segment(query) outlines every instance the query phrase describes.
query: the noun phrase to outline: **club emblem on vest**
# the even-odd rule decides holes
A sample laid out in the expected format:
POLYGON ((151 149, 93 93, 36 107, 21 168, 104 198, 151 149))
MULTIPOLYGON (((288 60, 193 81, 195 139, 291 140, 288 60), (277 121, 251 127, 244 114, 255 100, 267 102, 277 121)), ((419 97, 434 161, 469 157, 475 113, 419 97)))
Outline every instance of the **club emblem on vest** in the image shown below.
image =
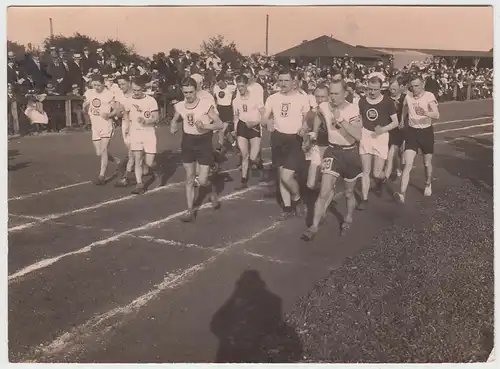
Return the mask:
POLYGON ((281 106, 281 117, 288 117, 288 112, 290 108, 291 103, 282 103, 281 106))
POLYGON ((366 116, 369 121, 375 121, 378 117, 379 115, 377 110, 373 108, 367 109, 366 116))

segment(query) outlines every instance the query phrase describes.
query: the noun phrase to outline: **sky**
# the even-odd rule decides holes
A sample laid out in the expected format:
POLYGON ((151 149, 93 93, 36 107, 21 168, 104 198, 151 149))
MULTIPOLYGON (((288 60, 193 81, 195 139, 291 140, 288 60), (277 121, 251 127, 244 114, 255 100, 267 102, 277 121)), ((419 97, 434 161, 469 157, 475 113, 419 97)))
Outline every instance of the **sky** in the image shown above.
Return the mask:
POLYGON ((215 7, 10 7, 7 11, 7 39, 27 45, 30 41, 33 45, 41 45, 45 37, 49 36, 49 18, 52 18, 54 34, 69 36, 77 31, 103 42, 109 38, 117 38, 131 46, 141 55, 148 56, 160 51, 167 52, 173 47, 197 52, 202 42, 212 36, 223 35, 226 40, 235 42, 240 52, 247 55, 253 52, 265 52, 266 15, 269 15, 269 53, 273 54, 287 49, 307 40, 327 35, 353 45, 385 47, 469 50, 490 50, 493 46, 493 7, 456 7, 352 6, 306 7, 215 7))

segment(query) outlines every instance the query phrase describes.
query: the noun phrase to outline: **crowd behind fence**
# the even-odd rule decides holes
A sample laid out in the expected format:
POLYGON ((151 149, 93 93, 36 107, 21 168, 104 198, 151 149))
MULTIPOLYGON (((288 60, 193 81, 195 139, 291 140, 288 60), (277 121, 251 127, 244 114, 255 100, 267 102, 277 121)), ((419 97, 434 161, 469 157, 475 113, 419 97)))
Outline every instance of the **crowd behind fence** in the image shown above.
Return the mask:
POLYGON ((37 134, 41 132, 56 132, 70 128, 88 129, 90 125, 89 117, 82 108, 83 93, 88 88, 91 74, 102 74, 110 84, 119 75, 146 75, 149 79, 147 93, 155 97, 159 104, 163 123, 172 112, 172 102, 183 99, 179 83, 182 78, 196 73, 204 76, 204 88, 210 91, 218 79, 233 81, 236 75, 244 71, 251 71, 257 82, 263 86, 267 96, 277 90, 278 70, 285 64, 298 71, 300 88, 310 93, 321 83, 325 83, 339 75, 352 85, 356 94, 361 95, 365 94, 367 77, 374 73, 383 73, 387 89, 389 79, 396 76, 406 77, 417 72, 425 79, 426 90, 434 93, 440 102, 491 98, 493 93, 493 69, 486 64, 449 58, 434 58, 421 62, 413 62, 401 69, 394 68, 391 62, 376 61, 370 64, 348 57, 334 58, 321 65, 299 59, 277 60, 271 56, 251 56, 238 63, 228 63, 213 55, 193 55, 188 51, 166 56, 161 53, 150 62, 142 65, 121 63, 114 55, 107 55, 99 49, 93 54, 86 50, 81 53, 61 50, 50 50, 50 55, 29 54, 20 63, 10 51, 8 57, 8 134, 37 134), (27 117, 26 112, 39 116, 46 115, 38 124, 34 124, 32 117, 27 117))

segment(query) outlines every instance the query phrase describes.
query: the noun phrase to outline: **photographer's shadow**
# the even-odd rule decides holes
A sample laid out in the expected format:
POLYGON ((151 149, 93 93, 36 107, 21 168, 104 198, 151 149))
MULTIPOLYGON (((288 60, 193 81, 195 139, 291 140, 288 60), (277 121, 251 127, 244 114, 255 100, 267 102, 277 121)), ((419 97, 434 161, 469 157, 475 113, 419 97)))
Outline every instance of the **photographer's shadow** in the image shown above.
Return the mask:
POLYGON ((211 330, 219 340, 219 346, 215 362, 250 363, 277 363, 298 362, 302 355, 302 345, 296 332, 282 320, 282 303, 281 298, 269 291, 257 271, 253 270, 244 271, 236 284, 235 291, 222 307, 216 312, 211 321, 211 330))

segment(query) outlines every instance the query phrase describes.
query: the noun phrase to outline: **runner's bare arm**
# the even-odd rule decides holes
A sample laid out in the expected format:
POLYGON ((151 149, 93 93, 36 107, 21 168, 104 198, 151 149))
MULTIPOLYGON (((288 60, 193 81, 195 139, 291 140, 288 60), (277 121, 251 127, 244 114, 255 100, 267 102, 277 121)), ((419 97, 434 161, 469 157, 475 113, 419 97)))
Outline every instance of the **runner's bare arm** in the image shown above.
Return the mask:
POLYGON ((233 129, 233 133, 236 133, 237 131, 237 125, 239 121, 239 109, 235 106, 233 104, 233 124, 234 122, 233 129))
POLYGON ((401 120, 399 123, 399 127, 400 129, 404 129, 405 125, 405 120, 408 115, 408 106, 406 98, 405 98, 403 102, 402 112, 401 116, 401 120))
POLYGON ((123 113, 122 122, 123 130, 125 134, 128 134, 130 129, 130 123, 131 125, 129 113, 128 111, 124 111, 123 113))
POLYGON ((391 123, 383 127, 377 126, 376 128, 376 132, 379 134, 385 133, 398 127, 399 125, 398 116, 397 118, 397 113, 390 116, 391 120, 391 123))
POLYGON ((358 142, 359 142, 361 138, 362 126, 361 118, 359 115, 350 118, 349 121, 344 120, 340 122, 339 122, 342 128, 344 128, 347 133, 351 136, 358 142))
POLYGON ((315 139, 317 139, 318 134, 321 123, 320 113, 319 112, 315 115, 313 123, 313 129, 311 133, 313 133, 313 136, 311 136, 315 139))
POLYGON ((429 110, 429 111, 424 113, 424 115, 432 119, 439 119, 440 116, 438 107, 436 101, 431 101, 428 106, 429 110))
POLYGON ((264 126, 267 126, 267 128, 271 133, 274 129, 274 128, 272 120, 270 119, 272 112, 272 107, 267 104, 266 105, 263 116, 262 123, 260 123, 264 126))
POLYGON ((178 121, 181 116, 179 112, 175 111, 174 116, 171 121, 170 126, 170 130, 172 134, 174 134, 178 131, 179 127, 178 125, 178 121))
POLYGON ((211 106, 207 114, 210 119, 211 119, 212 123, 210 124, 205 124, 204 123, 203 128, 213 130, 217 130, 222 129, 224 128, 224 124, 221 120, 219 116, 215 111, 214 107, 212 106, 211 106))

